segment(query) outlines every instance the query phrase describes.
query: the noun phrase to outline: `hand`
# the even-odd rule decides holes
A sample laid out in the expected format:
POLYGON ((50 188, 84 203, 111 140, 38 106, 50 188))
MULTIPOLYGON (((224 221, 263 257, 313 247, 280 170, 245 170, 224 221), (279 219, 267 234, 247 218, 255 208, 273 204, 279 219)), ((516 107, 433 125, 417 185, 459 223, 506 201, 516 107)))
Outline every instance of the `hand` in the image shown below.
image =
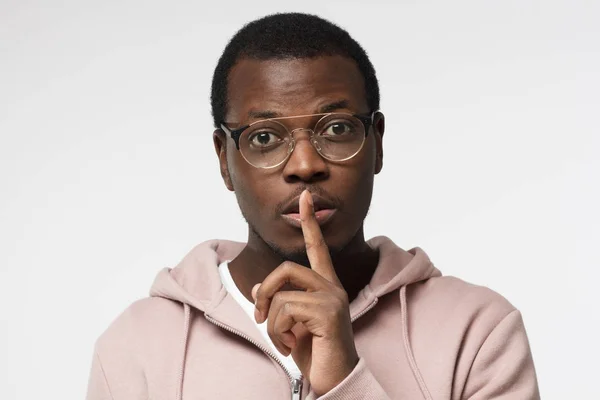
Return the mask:
POLYGON ((312 197, 306 189, 300 197, 300 211, 301 223, 310 269, 289 261, 283 263, 267 276, 264 281, 253 288, 252 293, 256 305, 255 316, 258 323, 268 320, 268 332, 276 348, 284 355, 291 354, 302 373, 309 381, 315 394, 322 395, 328 392, 350 374, 358 362, 359 358, 355 347, 350 315, 348 297, 335 272, 326 243, 314 214, 312 197), (283 291, 282 287, 288 283, 301 290, 283 291))

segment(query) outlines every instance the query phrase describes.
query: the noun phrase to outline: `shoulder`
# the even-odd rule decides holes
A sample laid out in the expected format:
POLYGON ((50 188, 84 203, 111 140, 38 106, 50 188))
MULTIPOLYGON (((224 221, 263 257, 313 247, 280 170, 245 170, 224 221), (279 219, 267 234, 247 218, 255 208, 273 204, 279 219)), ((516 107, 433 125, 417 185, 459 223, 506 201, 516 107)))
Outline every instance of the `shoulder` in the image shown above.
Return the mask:
POLYGON ((120 352, 129 354, 130 358, 137 358, 147 350, 153 348, 155 344, 163 338, 178 335, 183 325, 183 306, 179 302, 157 297, 149 297, 134 302, 121 313, 98 338, 96 342, 96 351, 102 358, 120 352))
POLYGON ((113 398, 147 399, 150 388, 149 382, 162 382, 161 391, 175 390, 181 358, 184 329, 184 312, 181 303, 161 298, 146 298, 135 302, 122 312, 99 337, 96 342, 91 381, 96 382, 92 398, 106 398, 106 393, 112 393, 113 398))
POLYGON ((440 323, 462 325, 462 327, 479 325, 486 330, 492 329, 516 309, 509 301, 500 294, 490 288, 466 282, 458 278, 449 276, 436 277, 411 285, 407 289, 407 295, 410 304, 421 312, 440 319, 440 323))
POLYGON ((501 336, 506 340, 510 337, 524 337, 524 328, 519 311, 504 297, 490 288, 469 283, 457 278, 456 277, 434 277, 424 281, 412 284, 406 287, 406 297, 408 330, 415 355, 423 362, 431 361, 431 357, 435 354, 436 360, 447 360, 447 369, 456 369, 458 375, 467 376, 471 366, 483 345, 492 337, 501 336))

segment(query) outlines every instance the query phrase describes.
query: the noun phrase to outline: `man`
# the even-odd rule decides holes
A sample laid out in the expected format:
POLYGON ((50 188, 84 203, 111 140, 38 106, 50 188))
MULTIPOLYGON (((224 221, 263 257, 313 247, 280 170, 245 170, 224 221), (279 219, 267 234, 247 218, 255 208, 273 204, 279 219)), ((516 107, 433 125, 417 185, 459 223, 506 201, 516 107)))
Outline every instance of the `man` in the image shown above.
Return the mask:
POLYGON ((283 399, 539 399, 532 357, 520 313, 497 293, 442 275, 419 247, 405 252, 384 236, 365 242, 362 226, 370 204, 375 175, 383 168, 384 116, 379 110, 379 91, 375 71, 363 49, 344 30, 318 17, 301 14, 277 14, 252 22, 237 33, 226 48, 214 72, 211 100, 215 125, 214 144, 225 186, 234 192, 249 228, 247 244, 215 240, 195 247, 176 268, 160 271, 148 297, 130 306, 97 341, 87 399, 283 399))

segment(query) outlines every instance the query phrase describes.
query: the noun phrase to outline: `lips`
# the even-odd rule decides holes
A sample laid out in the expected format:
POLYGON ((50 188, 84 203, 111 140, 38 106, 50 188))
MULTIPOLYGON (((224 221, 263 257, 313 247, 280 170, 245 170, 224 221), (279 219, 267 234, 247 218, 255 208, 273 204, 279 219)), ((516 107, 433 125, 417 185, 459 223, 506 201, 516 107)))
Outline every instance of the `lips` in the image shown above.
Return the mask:
MULTIPOLYGON (((324 225, 336 212, 336 206, 331 202, 317 195, 312 195, 316 219, 320 226, 324 225)), ((285 221, 294 227, 301 228, 301 223, 299 211, 299 206, 300 196, 297 196, 288 203, 283 209, 282 216, 285 221)))
MULTIPOLYGON (((313 203, 315 212, 322 210, 329 209, 336 209, 335 205, 331 202, 315 194, 312 194, 313 203)), ((284 206, 282 214, 290 214, 299 213, 299 208, 300 196, 297 196, 284 206)))

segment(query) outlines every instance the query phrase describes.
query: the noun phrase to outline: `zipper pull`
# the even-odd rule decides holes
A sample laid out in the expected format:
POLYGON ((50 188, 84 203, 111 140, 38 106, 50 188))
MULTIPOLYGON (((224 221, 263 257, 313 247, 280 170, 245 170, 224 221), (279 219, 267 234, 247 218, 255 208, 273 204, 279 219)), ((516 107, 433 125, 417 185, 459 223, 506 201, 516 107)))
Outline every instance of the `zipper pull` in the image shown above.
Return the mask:
POLYGON ((300 379, 293 379, 292 384, 292 400, 299 400, 301 399, 302 385, 302 380, 300 379))

